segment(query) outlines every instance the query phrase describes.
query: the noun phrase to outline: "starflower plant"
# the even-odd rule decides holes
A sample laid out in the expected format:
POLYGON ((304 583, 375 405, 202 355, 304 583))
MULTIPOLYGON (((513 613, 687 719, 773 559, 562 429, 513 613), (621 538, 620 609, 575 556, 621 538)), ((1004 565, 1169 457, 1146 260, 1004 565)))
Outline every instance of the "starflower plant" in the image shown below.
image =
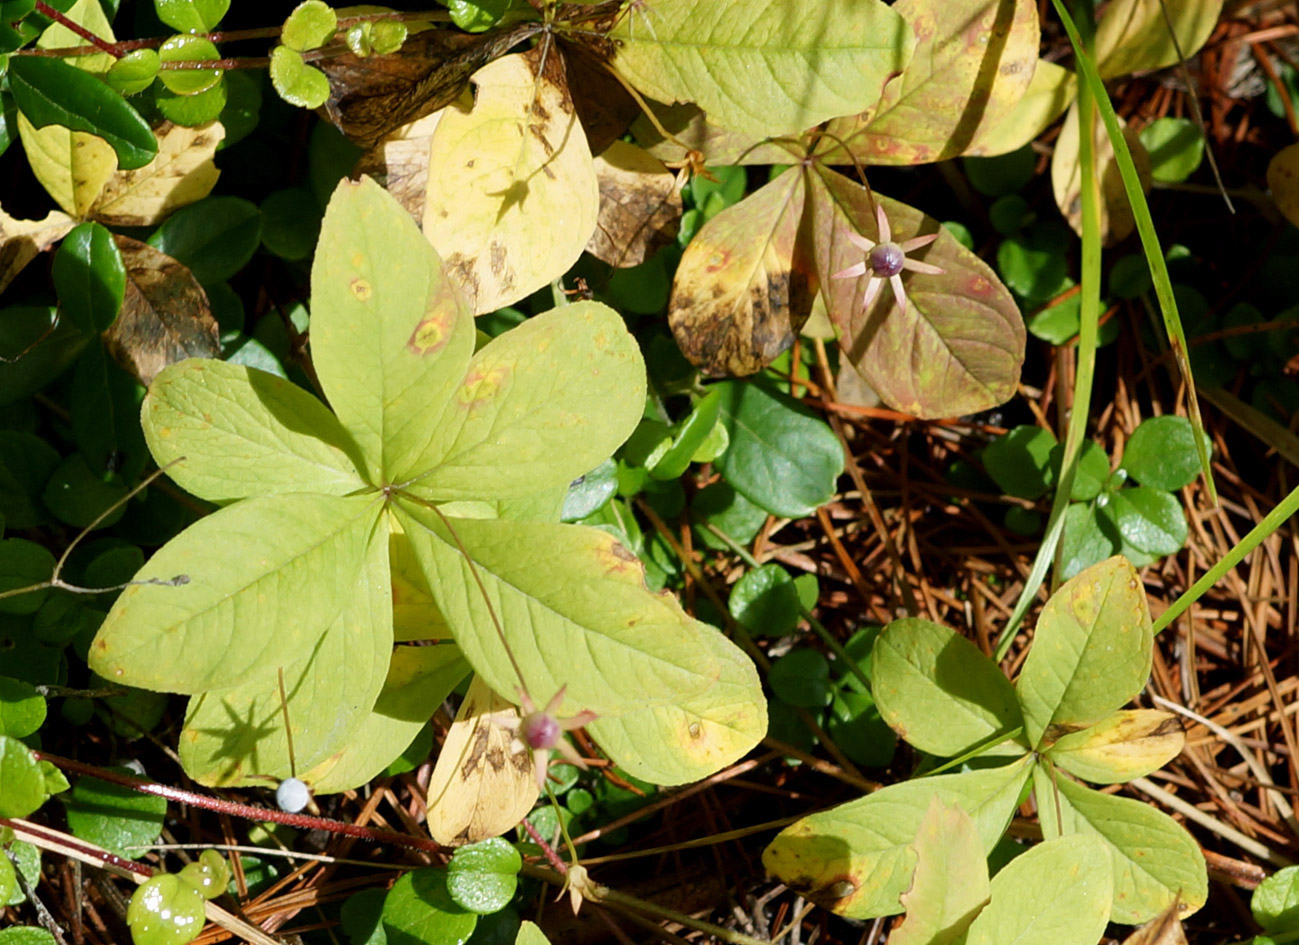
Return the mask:
POLYGON ((330 406, 284 378, 227 362, 191 359, 169 366, 155 378, 141 412, 151 453, 180 487, 219 507, 156 551, 114 605, 90 648, 91 668, 113 683, 191 695, 179 752, 188 773, 203 784, 239 785, 290 775, 285 703, 300 777, 317 793, 347 789, 371 779, 404 750, 446 695, 472 668, 495 693, 560 693, 543 711, 551 720, 595 713, 590 733, 629 772, 667 785, 701 778, 747 751, 766 730, 760 683, 750 661, 720 632, 689 617, 671 595, 648 591, 639 560, 607 532, 557 522, 568 483, 610 457, 642 417, 646 381, 639 349, 616 312, 596 302, 578 302, 538 316, 484 344, 457 286, 406 212, 374 182, 341 182, 326 212, 312 274, 310 339, 313 371, 330 406), (189 579, 169 586, 141 583, 160 575, 189 579))
POLYGON ((876 204, 876 210, 879 238, 876 242, 856 232, 846 232, 847 240, 868 254, 864 260, 833 274, 831 278, 838 279, 857 278, 870 274, 862 303, 863 309, 869 308, 886 279, 890 284, 901 311, 906 312, 907 300, 901 274, 905 270, 939 276, 946 271, 940 267, 907 258, 907 254, 930 244, 938 238, 938 233, 919 236, 899 243, 892 241, 889 221, 882 206, 876 204))

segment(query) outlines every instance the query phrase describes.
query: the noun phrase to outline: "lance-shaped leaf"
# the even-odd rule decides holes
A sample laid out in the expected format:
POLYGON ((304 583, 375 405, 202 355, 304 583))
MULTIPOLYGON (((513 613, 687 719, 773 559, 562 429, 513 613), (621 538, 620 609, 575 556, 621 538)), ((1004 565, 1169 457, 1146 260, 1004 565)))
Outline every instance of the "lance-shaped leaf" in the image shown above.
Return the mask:
POLYGON ((1101 938, 1112 910, 1113 888, 1109 854, 1104 844, 1091 836, 1070 836, 1041 843, 1009 862, 991 883, 991 901, 970 927, 964 945, 1002 945, 1016 943, 1049 945, 1092 945, 1101 938))
POLYGON ((801 173, 785 173, 747 198, 717 214, 700 229, 684 253, 676 273, 669 308, 670 326, 681 350, 692 363, 713 374, 748 375, 760 370, 788 347, 810 313, 816 287, 810 263, 797 240, 804 214, 805 186, 801 173))
POLYGON ((351 594, 381 508, 374 496, 341 497, 299 494, 255 498, 224 508, 188 527, 159 550, 135 575, 134 582, 120 594, 89 650, 90 668, 110 681, 160 691, 190 693, 237 685, 256 669, 288 664, 316 644, 351 594))
POLYGON ((471 354, 475 334, 471 317, 453 283, 444 275, 440 260, 399 205, 372 180, 342 181, 329 202, 312 271, 312 356, 320 381, 340 421, 357 443, 366 462, 365 476, 372 483, 400 482, 393 477, 429 467, 422 459, 430 435, 462 377, 471 354))
POLYGON ((1054 780, 1044 765, 1034 770, 1034 789, 1044 836, 1049 840, 1062 835, 1085 834, 1099 837, 1108 848, 1113 872, 1113 902, 1110 920, 1126 924, 1140 924, 1157 916, 1180 896, 1182 918, 1200 909, 1207 897, 1207 872, 1203 853, 1193 837, 1169 816, 1150 805, 1137 800, 1101 793, 1058 774, 1054 780))
POLYGON ((1033 645, 1015 687, 1024 713, 1026 735, 1034 747, 1043 748, 1064 733, 1098 721, 1129 701, 1142 689, 1150 673, 1153 636, 1145 591, 1135 570, 1126 559, 1117 556, 1090 567, 1061 586, 1044 606, 1035 630, 1033 645))
POLYGON ((787 138, 771 140, 764 136, 733 131, 710 123, 700 108, 692 103, 675 106, 651 105, 658 127, 644 113, 632 123, 631 132, 648 152, 665 162, 680 162, 686 158, 688 150, 698 151, 708 165, 784 164, 805 156, 806 150, 801 141, 787 138), (665 139, 658 126, 674 137, 665 139))
POLYGON ((1065 111, 1076 95, 1077 80, 1073 73, 1052 62, 1039 59, 1028 88, 1008 115, 994 126, 980 129, 974 141, 964 153, 970 156, 995 156, 1017 150, 1035 139, 1065 111))
POLYGON ((202 199, 210 193, 220 174, 213 161, 216 149, 225 136, 224 126, 217 121, 196 127, 165 124, 157 130, 158 153, 147 165, 135 170, 119 170, 109 176, 86 213, 94 219, 114 226, 149 226, 159 223, 177 209, 202 199))
POLYGON ((887 81, 906 66, 914 41, 906 22, 878 0, 831 0, 813 5, 797 0, 759 0, 746 4, 740 16, 732 5, 685 0, 654 0, 630 6, 609 36, 619 44, 613 67, 641 91, 665 103, 696 102, 714 124, 757 135, 794 134, 835 116, 861 113, 877 101, 887 81))
POLYGON ((452 107, 442 116, 432 137, 430 160, 435 172, 429 176, 422 230, 445 261, 448 274, 458 282, 475 314, 490 312, 524 298, 564 273, 579 257, 596 226, 599 193, 594 163, 567 89, 560 53, 548 43, 528 53, 508 56, 483 68, 473 78, 477 91, 472 108, 466 112, 452 107))
POLYGON ((1165 7, 1182 53, 1189 58, 1194 56, 1208 39, 1222 12, 1223 0, 1202 0, 1163 3, 1159 0, 1116 0, 1106 7, 1097 26, 1095 40, 1095 57, 1101 78, 1110 78, 1135 72, 1162 68, 1177 63, 1179 58, 1161 7, 1165 7))
POLYGON ((234 688, 206 692, 191 699, 178 747, 185 771, 200 783, 218 786, 265 785, 268 778, 277 781, 309 770, 341 751, 355 738, 354 731, 369 714, 385 681, 392 653, 392 608, 388 585, 388 540, 382 529, 373 531, 362 567, 341 597, 342 608, 314 646, 306 647, 282 667, 265 667, 234 688), (279 670, 283 669, 284 701, 279 686, 279 670), (291 729, 293 754, 288 749, 291 729))
POLYGON ((600 196, 599 213, 596 228, 587 247, 588 252, 610 265, 618 268, 636 266, 648 259, 656 250, 675 239, 682 205, 675 177, 659 160, 642 149, 623 141, 614 141, 595 161, 600 196))
POLYGON ((457 647, 451 643, 428 647, 399 647, 393 652, 386 679, 371 712, 357 725, 341 751, 314 768, 299 775, 318 793, 332 793, 351 789, 367 783, 379 775, 409 746, 437 709, 471 670, 457 647))
MULTIPOLYGON (((1098 120, 1094 124, 1095 133, 1094 154, 1101 195, 1099 221, 1104 245, 1111 245, 1125 238, 1135 228, 1135 221, 1109 137, 1103 124, 1098 120)), ((1081 233, 1081 183, 1079 125, 1079 109, 1076 101, 1070 108, 1056 142, 1052 158, 1051 175, 1053 190, 1057 204, 1075 232, 1081 233)), ((1149 155, 1137 134, 1129 129, 1120 119, 1124 138, 1132 155, 1143 190, 1148 191, 1151 185, 1150 162, 1149 155)))
POLYGON ((76 218, 84 218, 116 168, 116 157, 110 145, 100 138, 86 132, 74 131, 60 125, 50 125, 38 129, 21 113, 17 121, 19 134, 33 174, 51 197, 64 211, 76 218))
POLYGON ((1023 724, 1014 689, 1000 669, 966 638, 939 624, 916 618, 905 618, 891 622, 879 636, 872 651, 872 693, 885 721, 917 749, 941 756, 955 756, 1000 733, 1004 734, 1023 724))
POLYGON ((4 290, 18 273, 40 253, 51 247, 66 235, 77 223, 74 219, 61 212, 52 210, 41 220, 23 220, 12 218, 0 208, 0 293, 4 290))
POLYGON ((707 650, 704 634, 716 631, 690 618, 672 595, 651 593, 645 585, 643 564, 610 534, 586 527, 478 519, 443 520, 433 511, 398 498, 397 515, 428 579, 430 588, 467 659, 495 692, 515 697, 523 684, 537 703, 568 687, 559 715, 572 716, 585 709, 608 716, 679 701, 703 691, 720 678, 721 662, 707 650))
POLYGON ((900 897, 907 916, 890 934, 891 945, 946 945, 958 941, 989 899, 990 889, 985 852, 973 819, 959 805, 945 805, 935 796, 924 816, 912 846, 916 856, 916 866, 911 888, 900 897))
POLYGON ((117 317, 122 304, 125 290, 126 272, 120 252, 108 230, 95 223, 87 222, 71 231, 60 246, 51 270, 63 315, 84 332, 94 334, 109 327, 117 317))
POLYGON ((860 919, 903 912, 900 897, 910 886, 917 858, 912 844, 933 798, 946 805, 957 805, 973 819, 985 854, 991 851, 1007 826, 1032 769, 1028 756, 1006 766, 951 775, 915 779, 886 787, 861 799, 806 817, 781 832, 763 853, 763 863, 771 874, 822 906, 844 916, 860 919))
POLYGON ((900 79, 890 82, 879 102, 866 113, 830 122, 824 140, 831 155, 822 159, 834 163, 851 163, 843 149, 864 164, 903 165, 937 162, 964 153, 978 136, 1005 121, 1029 88, 1036 67, 1040 38, 1036 3, 1031 0, 900 0, 891 7, 914 29, 917 45, 900 79))
POLYGON ((920 260, 944 269, 943 275, 906 274, 907 306, 902 312, 891 291, 879 291, 868 309, 862 305, 870 278, 832 279, 832 275, 861 262, 863 253, 847 237, 857 232, 874 241, 878 238, 875 209, 868 191, 842 175, 823 169, 808 175, 816 269, 831 320, 838 327, 840 348, 872 387, 894 408, 922 417, 954 416, 979 411, 1004 402, 1014 393, 1024 355, 1025 329, 1021 315, 1007 289, 978 257, 964 248, 934 220, 901 203, 876 195, 888 218, 894 240, 903 241, 921 234, 938 233, 938 239, 920 252, 920 260))
POLYGON ((420 429, 422 453, 405 465, 387 469, 392 482, 407 482, 406 491, 435 501, 519 497, 564 486, 605 460, 632 433, 644 409, 645 371, 639 348, 619 315, 601 303, 586 301, 559 308, 527 320, 484 346, 474 355, 455 390, 444 396, 443 411, 428 418, 420 429))
POLYGON ((1185 743, 1185 731, 1176 716, 1159 710, 1140 709, 1119 711, 1090 727, 1063 735, 1048 750, 1047 754, 1055 764, 1079 778, 1100 784, 1121 783, 1144 776, 1166 764, 1179 754, 1185 743))
POLYGON ((287 380, 255 369, 211 359, 189 359, 165 369, 154 379, 141 411, 142 426, 153 457, 161 465, 181 460, 167 469, 168 475, 187 491, 217 504, 259 495, 299 492, 345 495, 365 486, 351 457, 357 449, 332 413, 318 399, 287 380))
POLYGON ((616 717, 601 717, 587 727, 603 749, 625 772, 659 785, 677 785, 700 780, 743 756, 766 735, 768 719, 761 683, 751 660, 720 632, 705 627, 700 630, 699 646, 721 664, 721 675, 714 685, 677 703, 638 710, 616 717))

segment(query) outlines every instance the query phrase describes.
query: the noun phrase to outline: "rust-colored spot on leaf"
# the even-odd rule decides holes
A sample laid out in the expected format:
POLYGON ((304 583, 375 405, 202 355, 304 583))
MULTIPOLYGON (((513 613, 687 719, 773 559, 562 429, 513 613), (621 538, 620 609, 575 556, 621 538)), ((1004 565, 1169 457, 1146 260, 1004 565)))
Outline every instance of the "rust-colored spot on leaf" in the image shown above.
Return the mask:
POLYGON ((357 277, 352 280, 349 286, 351 292, 356 299, 363 302, 368 301, 372 295, 372 286, 370 282, 364 279, 357 277))
POLYGON ((407 346, 416 354, 427 355, 440 351, 451 334, 456 316, 454 312, 440 312, 425 317, 416 327, 407 346))
POLYGON ((458 403, 470 410, 493 399, 498 391, 503 387, 513 370, 507 365, 495 365, 485 370, 473 370, 467 376, 457 395, 458 403))

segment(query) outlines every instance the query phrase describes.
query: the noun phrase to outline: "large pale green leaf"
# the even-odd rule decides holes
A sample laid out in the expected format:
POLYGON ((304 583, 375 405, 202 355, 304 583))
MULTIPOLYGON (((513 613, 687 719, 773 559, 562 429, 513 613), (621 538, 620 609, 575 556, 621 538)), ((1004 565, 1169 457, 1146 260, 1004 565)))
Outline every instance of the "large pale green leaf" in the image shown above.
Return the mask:
POLYGON ((1095 722, 1127 703, 1142 689, 1150 673, 1153 639, 1145 591, 1135 570, 1126 559, 1116 556, 1084 570, 1059 588, 1044 607, 1037 624, 1033 644, 1015 688, 1024 713, 1026 735, 1033 747, 1044 748, 1060 735, 1095 722))
POLYGON ((717 682, 701 692, 675 703, 632 711, 624 715, 598 719, 588 727, 601 747, 622 769, 639 778, 661 785, 676 785, 700 780, 746 754, 767 733, 767 712, 761 682, 749 657, 719 631, 701 628, 699 647, 718 660, 722 672, 717 682))
POLYGON ((1179 754, 1185 743, 1185 732, 1178 718, 1170 713, 1147 709, 1119 711, 1088 728, 1061 736, 1046 752, 1052 762, 1077 777, 1096 783, 1121 783, 1144 776, 1161 767, 1179 754))
POLYGON ((668 319, 679 347, 692 363, 712 374, 747 375, 759 371, 790 346, 810 314, 816 289, 810 263, 797 240, 803 219, 806 189, 803 174, 785 173, 750 196, 721 211, 701 228, 682 256, 674 279, 668 319))
POLYGON ((1032 0, 900 0, 891 7, 915 30, 915 51, 900 79, 889 83, 877 105, 862 114, 832 121, 823 140, 832 151, 825 159, 850 164, 846 152, 865 164, 904 165, 938 162, 964 153, 980 134, 988 132, 1008 117, 1029 88, 1037 64, 1040 35, 1036 2, 1032 0))
POLYGON ((619 315, 602 303, 587 301, 561 307, 527 320, 477 351, 437 422, 424 430, 425 446, 417 461, 389 470, 395 482, 410 480, 405 491, 436 501, 522 497, 565 486, 609 457, 633 431, 644 409, 645 371, 639 348, 619 315))
POLYGON ((312 272, 312 356, 320 381, 340 421, 357 442, 366 461, 365 477, 375 484, 393 482, 392 474, 430 465, 420 458, 455 389, 461 385, 475 338, 472 318, 457 289, 444 275, 439 259, 402 207, 370 178, 358 182, 342 180, 326 210, 312 272))
POLYGON ((89 666, 110 681, 160 691, 192 693, 239 684, 253 671, 290 662, 313 647, 337 615, 353 588, 374 528, 378 527, 381 505, 375 496, 338 497, 308 493, 253 498, 225 508, 191 525, 154 554, 135 576, 135 582, 121 593, 90 647, 89 666))
POLYGON ((861 799, 806 817, 781 832, 763 853, 763 862, 770 873, 817 903, 841 915, 860 919, 903 912, 899 897, 910 887, 916 859, 913 843, 931 801, 936 797, 946 805, 957 805, 973 818, 985 855, 997 843, 1010 820, 1032 767, 1027 756, 1003 767, 905 781, 877 791, 861 799))
POLYGON ((916 618, 905 618, 891 622, 879 636, 872 651, 872 692, 884 720, 916 748, 940 756, 955 756, 996 735, 1023 725, 1013 686, 997 666, 966 638, 939 624, 916 618))
POLYGON ((1040 765, 1033 776, 1043 834, 1048 840, 1063 835, 1088 834, 1100 837, 1110 851, 1114 888, 1111 921, 1134 925, 1153 919, 1180 897, 1182 918, 1199 909, 1207 899, 1207 873, 1203 852, 1188 832, 1167 815, 1148 804, 1132 799, 1102 793, 1058 775, 1053 786, 1049 772, 1040 765))
POLYGON ((365 486, 353 461, 357 449, 332 413, 316 398, 285 379, 252 368, 210 359, 187 359, 166 368, 155 377, 140 413, 150 451, 160 466, 181 459, 167 470, 169 476, 187 491, 220 504, 240 498, 289 492, 311 492, 342 496, 365 486))
POLYGON ((890 936, 890 945, 944 945, 958 941, 989 899, 990 889, 985 851, 973 820, 959 805, 946 806, 935 796, 924 816, 912 847, 916 855, 916 866, 911 888, 900 898, 906 909, 906 919, 894 928, 890 936))
POLYGON ((1192 58, 1206 42, 1221 14, 1223 2, 1219 0, 1114 0, 1105 9, 1098 23, 1095 38, 1095 59, 1102 79, 1169 66, 1178 62, 1177 49, 1169 32, 1161 7, 1165 7, 1183 54, 1192 58))
POLYGON ((631 6, 610 35, 619 44, 613 67, 641 91, 665 103, 692 101, 701 106, 715 125, 759 135, 794 134, 830 118, 863 112, 878 100, 890 78, 905 67, 914 44, 913 34, 901 17, 877 0, 829 0, 813 4, 795 0, 752 0, 739 12, 732 4, 695 0, 657 0, 631 6))
POLYGON ((1039 59, 1028 88, 1011 112, 993 127, 981 128, 973 143, 965 150, 966 155, 991 157, 1017 150, 1035 139, 1067 109, 1076 94, 1076 78, 1073 73, 1052 62, 1039 59))
POLYGON ((938 233, 937 241, 917 252, 920 260, 945 269, 944 275, 908 273, 902 278, 909 299, 903 313, 889 285, 882 287, 869 309, 862 306, 868 279, 833 279, 832 275, 862 261, 864 253, 847 240, 849 231, 874 240, 879 238, 874 205, 866 188, 832 171, 822 169, 808 175, 816 269, 829 316, 837 328, 842 352, 889 405, 920 417, 947 417, 979 411, 1006 401, 1014 393, 1024 353, 1026 335, 1022 317, 1010 293, 985 264, 933 220, 905 204, 875 195, 889 219, 893 241, 903 241, 921 234, 938 233))
POLYGON ((689 104, 674 106, 651 105, 658 126, 643 113, 632 123, 631 130, 636 139, 650 154, 664 162, 679 162, 687 158, 687 149, 699 152, 707 165, 781 164, 800 159, 807 153, 802 141, 783 138, 768 142, 765 136, 736 132, 710 123, 698 106, 689 104), (672 134, 673 138, 664 138, 659 127, 672 134))
POLYGON ((645 587, 643 567, 636 556, 606 532, 579 526, 464 519, 449 520, 455 537, 435 512, 398 498, 398 518, 428 578, 430 589, 468 660, 492 689, 509 699, 517 698, 521 681, 539 706, 567 685, 562 714, 571 716, 584 709, 608 716, 678 702, 702 692, 721 678, 721 662, 708 651, 705 635, 717 631, 690 618, 671 594, 654 594, 645 587), (519 680, 510 653, 525 678, 519 680))
POLYGON ((355 729, 341 752, 301 776, 319 793, 343 791, 365 784, 381 773, 411 742, 459 682, 471 671, 457 647, 452 644, 421 647, 398 647, 393 653, 386 679, 372 710, 355 729))
POLYGON ((1093 837, 1076 835, 1042 842, 1006 865, 991 882, 991 902, 970 927, 965 945, 1095 945, 1105 930, 1113 899, 1110 859, 1105 845, 1093 837))
POLYGON ((185 771, 200 783, 221 786, 265 785, 266 778, 278 780, 307 771, 355 741, 354 730, 368 716, 383 685, 392 653, 392 597, 389 585, 388 533, 377 529, 372 534, 363 567, 351 583, 350 593, 342 598, 342 608, 317 642, 281 668, 267 666, 234 688, 203 693, 191 699, 178 747, 185 771), (290 756, 283 705, 287 705, 293 752, 290 756), (285 700, 281 701, 278 671, 283 668, 285 700))

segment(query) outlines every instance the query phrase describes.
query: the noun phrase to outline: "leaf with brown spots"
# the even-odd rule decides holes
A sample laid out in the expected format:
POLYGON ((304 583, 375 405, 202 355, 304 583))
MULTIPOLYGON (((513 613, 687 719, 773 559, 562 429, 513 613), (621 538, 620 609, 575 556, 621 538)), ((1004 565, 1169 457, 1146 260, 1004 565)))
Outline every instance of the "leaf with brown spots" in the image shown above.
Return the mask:
POLYGON ((1048 732, 1047 741, 1055 741, 1047 753, 1055 764, 1077 777, 1098 784, 1123 783, 1148 774, 1162 767, 1179 754, 1185 743, 1185 732, 1176 716, 1158 709, 1121 710, 1089 727, 1064 733, 1048 732))
POLYGON ((448 845, 468 844, 499 835, 518 824, 533 806, 539 794, 530 752, 507 724, 520 718, 517 708, 492 690, 475 674, 439 753, 429 786, 427 807, 429 832, 436 842, 448 845))
POLYGON ((158 153, 147 165, 133 170, 119 170, 111 175, 87 212, 88 217, 113 226, 146 226, 158 223, 175 210, 204 198, 210 193, 220 173, 212 161, 218 146, 225 136, 225 129, 218 121, 197 127, 189 127, 167 123, 154 131, 158 141, 158 153))
POLYGON ((118 318, 103 335, 105 344, 113 357, 146 387, 165 366, 190 357, 215 358, 220 355, 217 324, 210 311, 207 296, 188 268, 176 260, 141 242, 119 235, 114 237, 121 253, 127 276, 124 299, 118 318))
POLYGON ((798 238, 804 214, 805 186, 801 173, 785 173, 744 200, 720 212, 703 226, 684 252, 674 282, 669 311, 670 326, 682 351, 693 364, 713 374, 746 375, 758 372, 792 344, 793 338, 809 316, 817 287, 810 260, 802 252, 798 238))
POLYGON ((630 267, 642 263, 661 247, 675 239, 683 205, 674 176, 660 161, 634 145, 616 140, 595 162, 600 194, 600 206, 596 229, 587 246, 588 252, 616 268, 630 267))
POLYGON ((51 210, 42 220, 27 220, 15 219, 0 209, 0 291, 4 290, 15 277, 40 253, 48 249, 64 237, 77 224, 74 219, 59 211, 51 210))
POLYGON ((1011 294, 987 266, 940 227, 939 223, 907 205, 876 195, 890 222, 894 241, 903 241, 921 234, 938 233, 938 240, 917 252, 922 261, 945 269, 940 275, 905 272, 903 279, 909 301, 902 312, 889 286, 878 292, 869 308, 862 305, 869 278, 830 278, 862 260, 863 252, 847 239, 851 231, 876 240, 878 232, 869 192, 860 185, 826 168, 808 173, 815 262, 830 318, 838 329, 840 349, 885 402, 896 409, 921 417, 947 417, 975 412, 1007 401, 1014 393, 1024 356, 1026 328, 1011 294))
MULTIPOLYGON (((1135 219, 1123 183, 1118 164, 1104 124, 1098 119, 1095 123, 1095 140, 1094 149, 1096 172, 1100 185, 1099 221, 1103 244, 1109 246, 1125 238, 1135 228, 1135 219)), ((1057 204, 1075 232, 1081 234, 1081 173, 1079 161, 1079 109, 1076 100, 1069 110, 1056 143, 1051 166, 1052 185, 1057 204)), ((1119 118, 1120 124, 1144 191, 1149 192, 1151 184, 1150 158, 1138 135, 1119 118)))
POLYGON ((432 136, 429 177, 423 216, 423 231, 443 259, 448 275, 459 283, 474 313, 483 314, 520 300, 564 273, 575 263, 595 230, 599 197, 595 167, 566 85, 559 51, 545 43, 528 53, 509 56, 484 67, 474 78, 476 98, 468 113, 452 107, 443 114, 432 136))
POLYGON ((890 81, 878 103, 861 115, 836 119, 827 126, 825 162, 850 163, 853 156, 862 163, 880 165, 907 165, 940 161, 962 154, 981 132, 991 129, 1010 115, 1029 87, 1037 62, 1040 39, 1036 0, 900 0, 891 8, 905 19, 916 35, 915 52, 900 78, 890 81))

